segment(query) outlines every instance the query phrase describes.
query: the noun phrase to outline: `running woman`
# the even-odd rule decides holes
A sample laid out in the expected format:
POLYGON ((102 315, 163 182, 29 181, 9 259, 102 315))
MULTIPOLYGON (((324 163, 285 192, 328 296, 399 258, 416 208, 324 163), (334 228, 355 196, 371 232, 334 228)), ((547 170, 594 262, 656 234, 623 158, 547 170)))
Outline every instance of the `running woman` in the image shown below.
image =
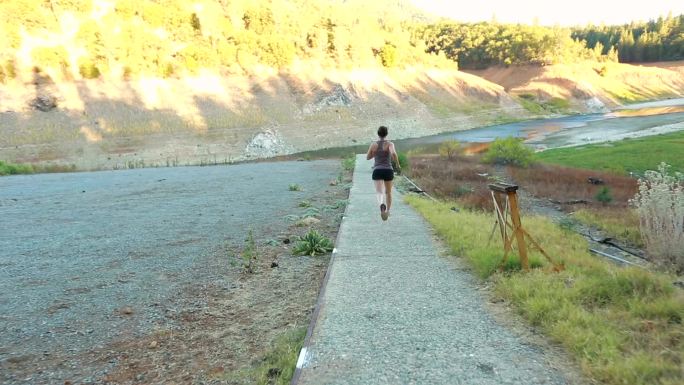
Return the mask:
POLYGON ((380 126, 377 132, 379 139, 371 144, 367 153, 367 160, 374 158, 374 163, 372 177, 375 185, 377 202, 380 207, 381 217, 383 221, 387 220, 389 216, 392 203, 392 188, 394 173, 391 161, 393 159, 397 167, 397 172, 401 171, 399 166, 398 157, 393 143, 386 140, 388 133, 388 128, 384 126, 380 126))

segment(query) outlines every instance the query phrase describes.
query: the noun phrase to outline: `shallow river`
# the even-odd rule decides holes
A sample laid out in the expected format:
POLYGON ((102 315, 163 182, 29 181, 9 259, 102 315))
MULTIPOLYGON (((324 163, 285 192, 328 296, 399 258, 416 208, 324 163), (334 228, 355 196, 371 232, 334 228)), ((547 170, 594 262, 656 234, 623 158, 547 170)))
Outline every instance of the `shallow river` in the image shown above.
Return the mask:
MULTIPOLYGON (((531 120, 483 127, 417 138, 393 140, 400 151, 422 148, 428 150, 438 147, 443 142, 449 140, 457 140, 463 143, 486 143, 498 138, 511 136, 525 138, 527 143, 538 149, 553 148, 608 141, 624 138, 657 134, 664 131, 660 127, 684 122, 684 98, 653 102, 629 105, 617 110, 605 113, 574 115, 556 118, 531 120)), ((328 149, 304 153, 302 155, 317 156, 343 156, 352 152, 361 153, 367 151, 367 144, 355 146, 328 149)), ((684 125, 678 128, 670 128, 670 130, 684 129, 684 125)), ((472 145, 476 149, 478 145, 472 145)))

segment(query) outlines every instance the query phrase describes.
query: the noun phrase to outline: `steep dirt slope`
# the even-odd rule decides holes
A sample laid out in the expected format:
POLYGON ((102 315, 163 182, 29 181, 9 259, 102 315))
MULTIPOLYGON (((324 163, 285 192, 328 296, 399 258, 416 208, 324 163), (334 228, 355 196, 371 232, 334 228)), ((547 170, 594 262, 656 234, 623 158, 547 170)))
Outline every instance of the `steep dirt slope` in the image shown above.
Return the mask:
MULTIPOLYGON (((554 111, 598 112, 632 101, 665 98, 684 95, 684 62, 644 66, 609 63, 585 63, 538 67, 528 66, 500 68, 466 72, 453 70, 419 69, 329 71, 303 64, 286 72, 262 69, 250 75, 205 73, 179 79, 148 78, 126 81, 89 80, 54 84, 46 75, 0 86, 0 161, 74 165, 80 169, 101 169, 224 162, 296 153, 302 151, 364 143, 372 138, 376 126, 389 125, 393 138, 415 137, 497 123, 504 120, 535 117, 521 106, 521 96, 541 102, 559 98, 569 101, 569 107, 554 111)), ((538 113, 549 114, 549 109, 538 113)))
POLYGON ((584 62, 586 63, 552 65, 543 67, 529 66, 496 67, 483 70, 468 72, 500 85, 513 95, 530 94, 541 100, 548 100, 552 98, 562 98, 570 101, 572 108, 581 111, 599 110, 605 107, 613 107, 626 103, 651 99, 660 99, 684 95, 684 62, 654 63, 647 65, 635 65, 615 63, 606 63, 584 62))
POLYGON ((252 76, 207 74, 185 79, 143 79, 125 82, 89 81, 55 84, 40 76, 31 82, 0 88, 0 159, 16 162, 75 164, 80 169, 208 163, 272 156, 328 147, 349 145, 369 141, 378 125, 389 125, 394 138, 422 136, 450 130, 466 129, 507 119, 529 116, 500 86, 474 76, 454 70, 414 69, 389 71, 375 70, 331 71, 304 68, 280 73, 267 70, 252 76), (44 98, 54 97, 57 107, 46 112, 28 106, 38 96, 44 98))

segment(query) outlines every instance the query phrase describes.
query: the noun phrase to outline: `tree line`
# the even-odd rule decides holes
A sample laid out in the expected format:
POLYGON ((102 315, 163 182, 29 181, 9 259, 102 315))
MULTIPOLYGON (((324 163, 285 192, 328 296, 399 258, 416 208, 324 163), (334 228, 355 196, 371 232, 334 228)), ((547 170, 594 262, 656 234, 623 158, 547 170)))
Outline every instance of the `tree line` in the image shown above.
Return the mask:
POLYGON ((684 15, 674 16, 670 15, 646 22, 635 22, 620 26, 589 26, 582 28, 574 28, 572 38, 586 42, 587 47, 598 50, 604 53, 611 49, 617 49, 619 62, 644 62, 680 60, 684 59, 684 15))
POLYGON ((416 31, 425 43, 427 51, 436 54, 441 54, 458 63, 461 68, 480 69, 495 65, 537 64, 542 65, 571 62, 581 60, 617 60, 617 53, 615 49, 605 52, 588 48, 584 41, 572 37, 572 30, 568 28, 490 23, 462 23, 445 22, 426 25, 416 31))
POLYGON ((628 34, 624 32, 626 27, 589 27, 576 29, 490 23, 473 24, 434 22, 404 0, 380 0, 369 2, 362 0, 119 0, 108 2, 94 2, 90 0, 13 0, 0 3, 0 82, 16 76, 19 71, 46 71, 51 75, 68 79, 76 77, 95 78, 103 74, 126 77, 144 74, 168 77, 197 72, 202 68, 221 68, 234 71, 249 70, 259 64, 276 68, 286 67, 298 60, 316 61, 325 67, 347 68, 377 66, 389 67, 419 65, 442 67, 480 68, 496 64, 546 64, 586 59, 631 61, 643 59, 668 60, 682 58, 682 16, 641 24, 630 25, 628 34))

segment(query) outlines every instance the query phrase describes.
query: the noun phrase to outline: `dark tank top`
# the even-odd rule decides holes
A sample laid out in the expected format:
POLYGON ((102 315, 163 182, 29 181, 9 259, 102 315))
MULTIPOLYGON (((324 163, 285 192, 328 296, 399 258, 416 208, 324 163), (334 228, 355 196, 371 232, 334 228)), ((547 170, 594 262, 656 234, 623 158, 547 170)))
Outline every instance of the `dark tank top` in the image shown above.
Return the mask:
POLYGON ((373 169, 387 169, 391 170, 393 169, 391 164, 390 157, 389 145, 387 141, 383 140, 378 140, 377 142, 378 146, 375 153, 373 169))

